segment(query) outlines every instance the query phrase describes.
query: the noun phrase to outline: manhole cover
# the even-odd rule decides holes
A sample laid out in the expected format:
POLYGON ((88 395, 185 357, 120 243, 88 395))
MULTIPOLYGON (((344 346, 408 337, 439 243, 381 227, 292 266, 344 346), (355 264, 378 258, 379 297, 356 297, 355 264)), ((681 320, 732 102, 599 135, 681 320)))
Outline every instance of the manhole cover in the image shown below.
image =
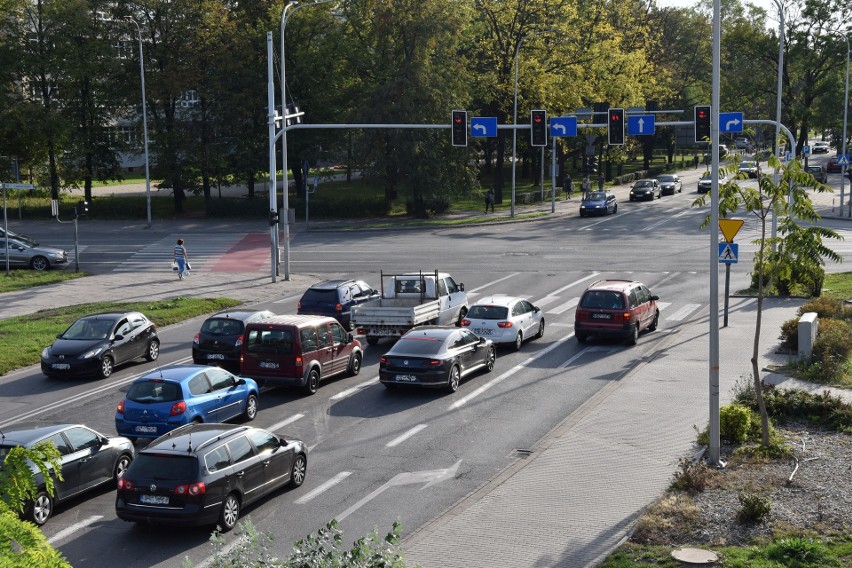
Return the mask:
POLYGON ((671 554, 673 558, 682 562, 689 564, 705 564, 703 565, 713 564, 719 561, 719 556, 714 552, 707 550, 692 548, 681 548, 673 551, 671 554))

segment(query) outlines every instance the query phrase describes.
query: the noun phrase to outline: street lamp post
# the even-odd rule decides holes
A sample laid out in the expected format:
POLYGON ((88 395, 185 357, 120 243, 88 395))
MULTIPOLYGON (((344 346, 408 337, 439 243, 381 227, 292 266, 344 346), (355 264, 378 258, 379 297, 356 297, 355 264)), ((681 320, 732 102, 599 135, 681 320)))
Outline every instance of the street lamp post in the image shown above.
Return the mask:
POLYGON ((137 22, 130 16, 123 17, 133 23, 136 27, 139 46, 140 70, 141 81, 142 103, 143 132, 144 142, 145 175, 146 181, 146 197, 147 227, 151 228, 152 224, 151 205, 150 177, 149 160, 147 121, 147 115, 144 66, 143 46, 141 35, 141 30, 137 22))
MULTIPOLYGON (((783 77, 783 68, 785 41, 785 16, 783 4, 778 0, 773 0, 778 9, 780 21, 779 26, 779 46, 776 101, 776 124, 773 149, 777 157, 777 150, 779 142, 780 133, 783 77)), ((773 211, 771 233, 773 241, 777 234, 777 216, 773 211)), ((780 171, 776 168, 774 174, 774 182, 776 185, 779 181, 778 175, 780 171)), ((841 208, 843 199, 841 194, 841 208)), ((773 243, 773 250, 776 248, 773 243)))
MULTIPOLYGON (((844 112, 842 135, 842 154, 846 156, 847 148, 847 125, 849 101, 849 85, 850 63, 850 47, 849 34, 844 34, 847 48, 846 68, 845 79, 844 112)), ((849 165, 843 164, 841 174, 840 198, 841 216, 842 216, 843 199, 846 173, 849 165)), ((848 217, 852 217, 852 185, 850 185, 849 211, 848 217)))

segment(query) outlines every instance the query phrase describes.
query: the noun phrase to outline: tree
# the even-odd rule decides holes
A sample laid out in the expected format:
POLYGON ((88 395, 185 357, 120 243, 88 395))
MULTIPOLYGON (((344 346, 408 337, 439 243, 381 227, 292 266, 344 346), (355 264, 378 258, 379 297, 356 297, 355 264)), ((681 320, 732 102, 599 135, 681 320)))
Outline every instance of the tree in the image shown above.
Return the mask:
MULTIPOLYGON (((806 275, 808 285, 822 279, 824 259, 842 263, 842 256, 824 245, 821 240, 828 238, 839 239, 843 238, 835 231, 815 224, 821 219, 807 195, 807 187, 816 187, 818 192, 831 189, 817 183, 811 175, 803 171, 799 160, 784 166, 777 157, 770 155, 768 167, 780 169, 782 174, 777 185, 769 175, 758 175, 758 187, 741 186, 734 180, 719 188, 719 218, 726 218, 740 211, 756 218, 760 226, 760 238, 756 241, 758 248, 755 258, 757 305, 753 350, 751 359, 754 387, 761 418, 762 446, 769 446, 769 420, 763 396, 759 365, 759 347, 763 302, 775 280, 785 280, 789 283, 795 275, 806 275), (774 238, 767 235, 767 221, 773 213, 783 220, 778 235, 774 238)), ((704 206, 711 197, 709 192, 695 200, 692 206, 704 206)), ((709 214, 702 226, 706 226, 710 221, 709 214)))
POLYGON ((34 566, 49 568, 71 568, 69 564, 61 557, 60 553, 51 547, 41 530, 33 524, 22 520, 19 516, 33 499, 38 490, 30 463, 39 471, 40 475, 45 481, 46 491, 52 495, 54 491, 54 482, 50 472, 56 472, 56 477, 61 480, 60 452, 52 442, 40 442, 32 448, 14 447, 8 451, 0 468, 0 551, 0 565, 10 568, 28 568, 34 566))

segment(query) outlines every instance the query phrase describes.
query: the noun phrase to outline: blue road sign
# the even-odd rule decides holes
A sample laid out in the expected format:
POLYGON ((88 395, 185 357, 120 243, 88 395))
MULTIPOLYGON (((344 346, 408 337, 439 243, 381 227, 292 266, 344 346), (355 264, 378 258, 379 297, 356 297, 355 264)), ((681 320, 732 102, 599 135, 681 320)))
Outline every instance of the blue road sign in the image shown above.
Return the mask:
POLYGON ((470 120, 470 127, 471 137, 497 137, 497 117, 472 117, 470 120))
POLYGON ((720 132, 742 132, 743 128, 743 112, 729 112, 727 113, 720 113, 719 120, 720 132))
POLYGON ((738 262, 738 243, 726 243, 719 243, 719 263, 724 264, 733 264, 738 262))
POLYGON ((627 133, 632 136, 651 135, 655 133, 655 115, 627 115, 627 133))
POLYGON ((577 135, 577 117, 566 117, 550 117, 550 135, 553 137, 573 137, 577 135))
POLYGON ((811 155, 811 147, 808 145, 804 145, 802 148, 802 154, 803 156, 807 156, 811 155))
POLYGON ((848 154, 840 154, 837 161, 838 165, 842 166, 845 165, 849 165, 849 161, 850 159, 848 154))

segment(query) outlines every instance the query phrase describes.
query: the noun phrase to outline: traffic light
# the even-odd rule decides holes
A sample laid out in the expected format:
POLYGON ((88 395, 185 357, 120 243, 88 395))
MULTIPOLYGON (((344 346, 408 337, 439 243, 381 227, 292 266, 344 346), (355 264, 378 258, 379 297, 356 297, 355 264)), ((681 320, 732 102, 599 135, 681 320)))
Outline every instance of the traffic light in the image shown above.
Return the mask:
POLYGON ((467 111, 463 110, 452 110, 452 146, 466 147, 468 144, 467 134, 468 136, 467 125, 467 111))
POLYGON ((76 212, 77 216, 85 216, 88 212, 88 203, 84 200, 80 200, 76 208, 76 212))
POLYGON ((277 225, 279 222, 279 214, 278 210, 270 210, 269 213, 269 223, 270 227, 273 226, 277 225))
POLYGON ((538 147, 547 146, 547 112, 544 110, 531 110, 531 146, 538 147))
POLYGON ((625 145, 625 139, 624 108, 610 108, 608 112, 608 145, 625 145))
POLYGON ((695 142, 705 142, 709 141, 711 134, 711 106, 707 105, 708 106, 698 106, 694 107, 695 142))

